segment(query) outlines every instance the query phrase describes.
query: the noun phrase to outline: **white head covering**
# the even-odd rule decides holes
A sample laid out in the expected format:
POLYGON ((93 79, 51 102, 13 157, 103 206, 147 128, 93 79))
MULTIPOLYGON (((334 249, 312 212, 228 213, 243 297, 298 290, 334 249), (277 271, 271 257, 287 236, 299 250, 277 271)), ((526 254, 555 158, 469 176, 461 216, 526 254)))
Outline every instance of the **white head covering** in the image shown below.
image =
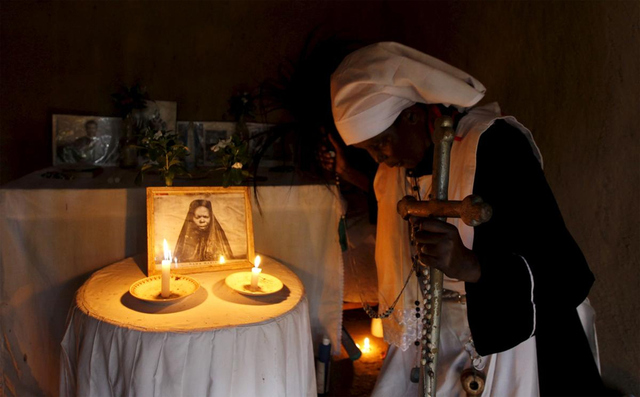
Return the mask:
POLYGON ((355 144, 370 139, 390 127, 402 111, 418 102, 429 104, 437 103, 465 108, 473 106, 484 96, 485 87, 473 77, 437 59, 401 44, 392 42, 382 42, 359 49, 345 58, 331 77, 331 88, 332 110, 337 129, 347 145, 355 144))

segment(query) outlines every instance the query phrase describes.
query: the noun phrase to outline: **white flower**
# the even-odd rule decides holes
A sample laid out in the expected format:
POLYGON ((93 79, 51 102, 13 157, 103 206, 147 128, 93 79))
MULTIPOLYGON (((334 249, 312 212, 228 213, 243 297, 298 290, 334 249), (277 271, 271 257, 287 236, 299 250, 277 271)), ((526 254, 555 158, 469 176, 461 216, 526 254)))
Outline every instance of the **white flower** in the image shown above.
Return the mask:
POLYGON ((158 130, 160 131, 157 131, 155 135, 153 137, 154 140, 156 140, 163 136, 162 131, 158 130))
POLYGON ((217 151, 226 147, 231 143, 232 138, 230 137, 227 139, 220 139, 218 142, 218 143, 211 147, 211 149, 213 152, 217 152, 217 151))
POLYGON ((242 169, 243 165, 241 162, 237 162, 231 166, 233 167, 231 168, 238 169, 242 169))

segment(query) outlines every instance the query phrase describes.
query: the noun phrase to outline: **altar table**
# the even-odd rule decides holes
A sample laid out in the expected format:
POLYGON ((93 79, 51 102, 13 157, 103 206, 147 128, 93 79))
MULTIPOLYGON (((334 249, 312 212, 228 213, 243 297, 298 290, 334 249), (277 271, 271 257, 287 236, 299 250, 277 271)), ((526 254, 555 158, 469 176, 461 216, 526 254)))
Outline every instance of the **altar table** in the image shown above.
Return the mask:
POLYGON ((146 276, 140 269, 143 261, 140 256, 137 262, 131 258, 109 266, 95 273, 78 291, 62 346, 60 396, 153 396, 157 397, 170 396, 226 397, 265 396, 293 397, 316 396, 314 360, 308 314, 308 306, 303 285, 293 272, 270 258, 263 257, 263 273, 277 277, 285 284, 282 290, 271 295, 255 297, 242 295, 225 285, 225 277, 232 273, 249 269, 189 274, 201 284, 196 293, 172 304, 147 303, 132 296, 128 290, 132 283, 146 276))
MULTIPOLYGON (((92 179, 67 180, 41 177, 56 169, 48 169, 35 172, 0 188, 0 311, 3 342, 0 346, 4 386, 8 395, 31 396, 57 396, 59 388, 60 343, 65 333, 65 319, 75 293, 91 274, 105 266, 146 251, 146 203, 145 188, 134 185, 135 172, 113 167, 92 179)), ((337 230, 342 208, 336 187, 305 181, 291 174, 263 173, 270 179, 257 189, 261 211, 251 188, 256 253, 274 258, 294 272, 304 285, 308 302, 311 331, 315 348, 325 335, 330 337, 334 351, 339 353, 342 312, 343 264, 337 230)), ((175 185, 212 184, 209 179, 193 181, 176 180, 175 185)), ((155 183, 157 177, 145 178, 145 184, 155 183)))

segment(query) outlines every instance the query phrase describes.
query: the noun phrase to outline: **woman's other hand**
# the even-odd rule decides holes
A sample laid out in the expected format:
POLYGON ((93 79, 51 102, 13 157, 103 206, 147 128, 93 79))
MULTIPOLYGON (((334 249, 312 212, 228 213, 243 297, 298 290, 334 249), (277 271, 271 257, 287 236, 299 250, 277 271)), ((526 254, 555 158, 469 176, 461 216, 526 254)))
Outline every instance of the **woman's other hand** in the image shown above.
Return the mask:
POLYGON ((350 166, 346 157, 345 146, 330 134, 326 134, 328 140, 327 144, 323 144, 320 148, 318 154, 318 158, 321 165, 324 169, 330 172, 334 172, 341 179, 352 184, 365 192, 370 191, 370 179, 363 173, 350 166))
POLYGON ((322 167, 327 171, 336 172, 340 177, 349 168, 345 157, 343 145, 337 141, 331 134, 326 134, 330 145, 324 145, 320 146, 319 159, 322 167))

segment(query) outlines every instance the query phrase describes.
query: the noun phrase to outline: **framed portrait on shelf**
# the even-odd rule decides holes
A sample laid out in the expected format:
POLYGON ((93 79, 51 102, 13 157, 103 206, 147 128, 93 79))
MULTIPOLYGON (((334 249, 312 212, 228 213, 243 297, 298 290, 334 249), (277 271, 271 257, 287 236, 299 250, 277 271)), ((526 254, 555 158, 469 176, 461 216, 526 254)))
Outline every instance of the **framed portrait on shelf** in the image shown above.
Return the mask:
POLYGON ((178 121, 177 126, 178 133, 184 143, 190 150, 191 154, 186 160, 188 166, 193 165, 199 167, 211 167, 215 166, 215 157, 211 149, 220 139, 226 139, 234 133, 236 123, 232 122, 208 122, 186 121, 178 121))
MULTIPOLYGON (((177 126, 178 133, 184 143, 190 150, 191 154, 186 160, 188 167, 194 166, 201 167, 215 167, 215 156, 211 149, 219 140, 229 138, 236 130, 236 122, 209 122, 187 121, 178 121, 177 126)), ((249 151, 254 154, 256 150, 264 141, 262 134, 274 126, 272 124, 254 123, 247 123, 247 128, 251 137, 256 137, 249 140, 249 151)), ((270 159, 271 153, 267 152, 264 157, 267 161, 270 159)))
POLYGON ((162 260, 167 259, 172 261, 171 271, 177 273, 189 273, 230 269, 251 268, 255 256, 250 198, 248 187, 147 187, 148 276, 160 273, 162 260))
MULTIPOLYGON (((249 143, 249 149, 250 153, 255 153, 257 149, 261 147, 264 143, 266 139, 266 133, 276 125, 272 124, 262 123, 258 123, 248 122, 247 127, 249 133, 252 138, 249 143)), ((272 166, 273 154, 273 144, 263 155, 261 162, 262 166, 272 166)))
POLYGON ((118 165, 119 155, 118 143, 122 135, 122 119, 117 117, 65 115, 53 114, 52 119, 52 145, 53 165, 89 165, 114 166, 118 165))
POLYGON ((142 111, 142 115, 145 119, 145 123, 152 125, 156 124, 160 122, 162 128, 168 131, 176 131, 177 125, 177 102, 167 101, 146 100, 146 108, 142 111))

